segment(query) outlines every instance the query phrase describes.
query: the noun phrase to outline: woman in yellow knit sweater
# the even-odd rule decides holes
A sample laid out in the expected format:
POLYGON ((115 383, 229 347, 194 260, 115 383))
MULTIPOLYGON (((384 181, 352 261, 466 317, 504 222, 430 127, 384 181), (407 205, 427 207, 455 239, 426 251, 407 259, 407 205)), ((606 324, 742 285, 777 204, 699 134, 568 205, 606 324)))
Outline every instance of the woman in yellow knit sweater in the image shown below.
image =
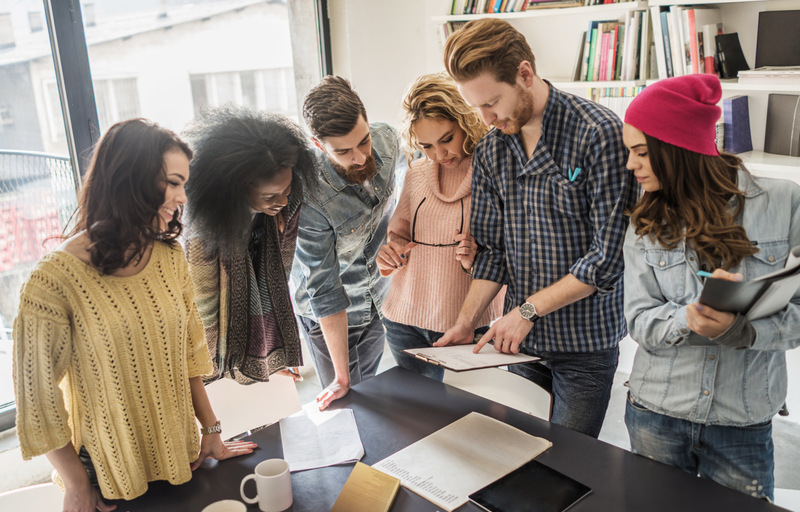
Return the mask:
POLYGON ((143 120, 130 120, 112 126, 98 144, 80 196, 76 228, 65 242, 41 259, 22 289, 20 308, 14 324, 14 376, 17 410, 17 430, 24 459, 45 453, 57 472, 57 480, 65 489, 64 511, 115 510, 102 499, 132 499, 146 492, 150 481, 163 480, 175 484, 185 483, 206 457, 222 459, 252 452, 253 443, 222 443, 217 421, 204 390, 202 377, 212 369, 184 255, 176 240, 181 231, 180 210, 186 201, 184 186, 189 177, 190 149, 171 132, 143 120), (203 427, 202 441, 198 437, 195 415, 203 427))
MULTIPOLYGON (((426 157, 411 163, 395 212, 388 227, 388 242, 379 251, 377 263, 383 275, 392 275, 392 281, 383 306, 384 323, 387 341, 398 365, 441 381, 445 372, 442 368, 421 361, 404 353, 403 349, 429 347, 455 322, 470 285, 472 264, 478 246, 469 233, 473 150, 487 130, 479 115, 464 101, 452 80, 443 73, 420 76, 410 88, 404 100, 404 138, 411 150, 421 150, 426 157)), ((501 315, 504 292, 501 292, 481 318, 476 320, 476 335, 484 332, 491 321, 501 315)))

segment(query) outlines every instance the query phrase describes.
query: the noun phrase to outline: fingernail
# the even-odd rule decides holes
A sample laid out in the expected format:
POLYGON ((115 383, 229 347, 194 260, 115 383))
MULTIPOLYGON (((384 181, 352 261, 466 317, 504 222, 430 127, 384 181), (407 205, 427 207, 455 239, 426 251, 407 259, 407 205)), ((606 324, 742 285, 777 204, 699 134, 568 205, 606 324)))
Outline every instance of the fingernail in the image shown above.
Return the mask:
POLYGON ((696 308, 699 311, 703 311, 704 309, 703 305, 702 304, 698 304, 697 303, 696 308))
POLYGON ((401 260, 402 259, 406 258, 404 257, 406 256, 401 254, 400 258, 401 256, 401 260))
POLYGON ((743 276, 741 275, 735 275, 734 278, 734 280, 739 282, 743 281, 743 276))

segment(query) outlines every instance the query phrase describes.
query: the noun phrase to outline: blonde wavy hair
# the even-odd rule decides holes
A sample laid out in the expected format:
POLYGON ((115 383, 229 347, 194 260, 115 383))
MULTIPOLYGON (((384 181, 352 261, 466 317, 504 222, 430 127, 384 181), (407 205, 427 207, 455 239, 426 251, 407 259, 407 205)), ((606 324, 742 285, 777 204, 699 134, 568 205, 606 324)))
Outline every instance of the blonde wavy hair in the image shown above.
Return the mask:
POLYGON ((466 155, 472 155, 474 149, 478 142, 488 130, 477 112, 464 101, 451 78, 444 73, 421 75, 409 88, 404 98, 403 103, 404 118, 402 132, 403 137, 408 147, 407 154, 409 162, 413 159, 413 150, 419 150, 424 152, 418 141, 414 128, 414 124, 422 119, 428 118, 449 120, 456 123, 465 134, 463 149, 466 155))

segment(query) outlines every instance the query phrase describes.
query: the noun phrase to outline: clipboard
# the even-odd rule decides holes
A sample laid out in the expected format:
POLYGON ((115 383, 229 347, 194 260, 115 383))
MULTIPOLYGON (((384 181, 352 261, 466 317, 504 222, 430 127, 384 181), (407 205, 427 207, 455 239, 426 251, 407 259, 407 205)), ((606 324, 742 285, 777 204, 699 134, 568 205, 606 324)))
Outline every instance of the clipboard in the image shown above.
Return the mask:
POLYGON ((404 352, 423 361, 457 372, 488 368, 539 361, 541 358, 521 353, 513 354, 505 354, 486 346, 477 354, 473 354, 474 344, 465 344, 463 345, 453 345, 442 347, 429 347, 409 349, 405 349, 404 352))

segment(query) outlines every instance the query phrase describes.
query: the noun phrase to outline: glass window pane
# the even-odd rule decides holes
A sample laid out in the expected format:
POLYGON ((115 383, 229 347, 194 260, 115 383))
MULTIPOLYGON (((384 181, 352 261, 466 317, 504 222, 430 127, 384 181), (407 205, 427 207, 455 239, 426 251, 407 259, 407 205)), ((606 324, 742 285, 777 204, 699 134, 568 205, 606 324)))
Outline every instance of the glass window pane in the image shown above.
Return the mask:
POLYGON ((272 110, 298 119, 294 88, 292 55, 287 2, 243 2, 239 0, 184 0, 129 2, 117 0, 92 0, 91 15, 84 9, 84 20, 89 56, 102 128, 104 123, 137 116, 145 117, 180 133, 196 115, 209 106, 219 106, 229 102, 253 108, 272 110), (280 70, 269 90, 265 90, 262 72, 280 70), (99 82, 110 86, 104 90, 99 82))
POLYGON ((58 238, 76 205, 75 183, 68 152, 60 97, 55 77, 48 31, 42 29, 44 14, 42 4, 38 4, 38 10, 30 9, 32 3, 18 2, 11 5, 11 13, 0 17, 0 32, 5 48, 0 54, 0 407, 14 401, 11 373, 12 346, 10 331, 17 312, 20 288, 38 259, 59 242, 58 238))

